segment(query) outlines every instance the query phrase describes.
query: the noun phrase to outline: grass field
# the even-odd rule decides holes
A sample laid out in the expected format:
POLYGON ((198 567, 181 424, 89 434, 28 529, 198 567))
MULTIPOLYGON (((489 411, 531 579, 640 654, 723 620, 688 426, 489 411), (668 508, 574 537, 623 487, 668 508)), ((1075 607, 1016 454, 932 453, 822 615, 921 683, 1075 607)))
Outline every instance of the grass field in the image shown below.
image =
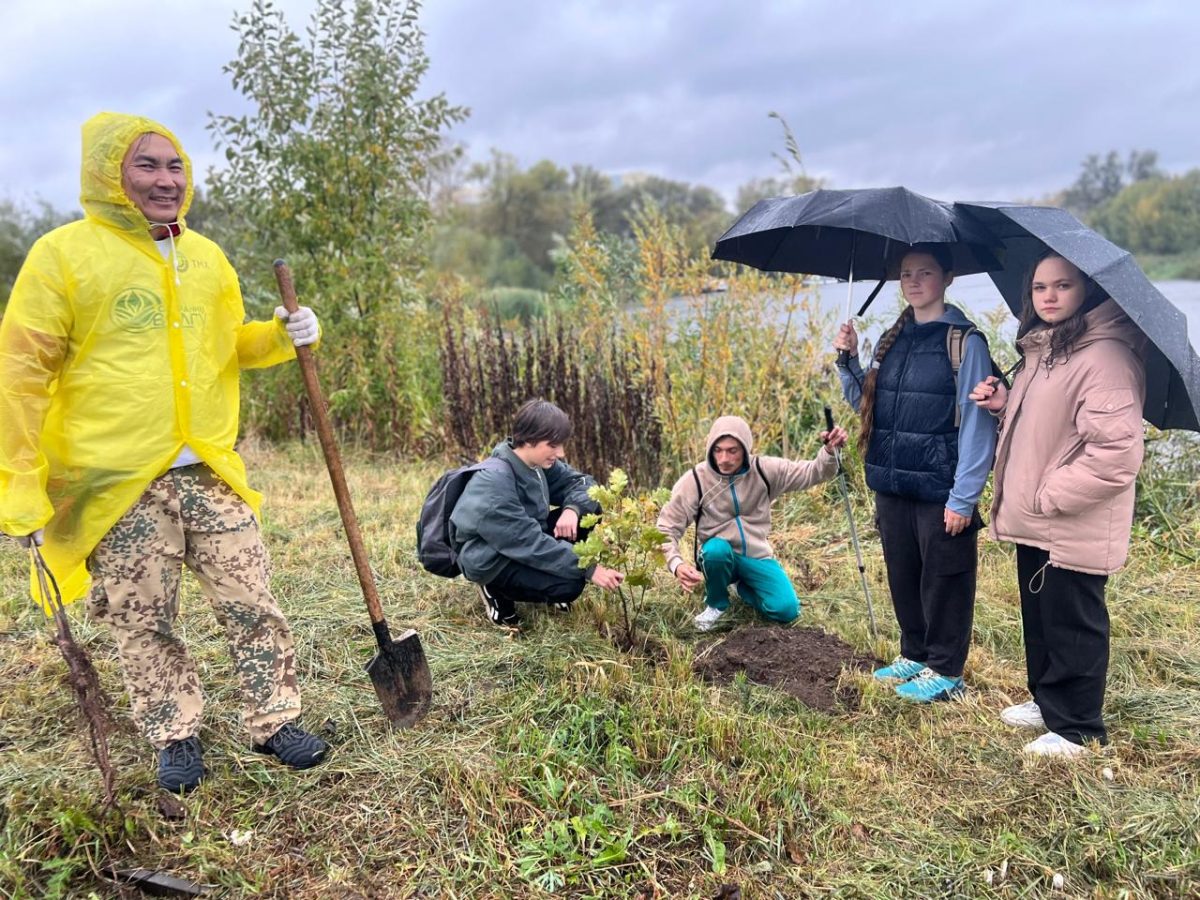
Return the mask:
MULTIPOLYGON (((532 612, 519 640, 486 623, 469 586, 420 573, 414 555, 411 523, 437 467, 353 456, 347 467, 390 622, 418 627, 433 669, 437 696, 431 713, 414 731, 389 733, 363 669, 373 642, 316 447, 256 447, 245 453, 255 484, 266 493, 264 530, 274 559, 276 592, 296 632, 308 727, 333 729, 334 757, 323 767, 296 775, 251 752, 240 729, 237 693, 221 631, 188 577, 180 626, 199 663, 209 699, 202 738, 212 776, 184 802, 187 818, 172 822, 159 815, 152 753, 128 725, 128 705, 108 633, 74 609, 76 625, 125 724, 114 740, 120 810, 101 813, 99 783, 63 680, 65 669, 45 621, 23 595, 25 559, 11 541, 0 547, 0 895, 18 897, 116 896, 96 874, 106 864, 159 868, 215 887, 215 897, 714 897, 725 884, 739 884, 744 898, 843 897, 1200 897, 1200 651, 1196 565, 1146 539, 1137 542, 1128 568, 1109 582, 1114 641, 1107 710, 1112 744, 1078 764, 1022 759, 1027 737, 998 723, 999 709, 1027 698, 1011 549, 983 541, 976 629, 965 701, 920 708, 906 705, 863 675, 846 676, 864 694, 858 708, 829 716, 756 684, 709 687, 690 673, 696 635, 687 628, 696 605, 663 582, 648 602, 647 625, 669 651, 657 667, 619 653, 597 632, 605 602, 592 587, 568 617, 532 612)), ((789 497, 777 509, 777 550, 802 586, 803 624, 823 627, 883 659, 896 651, 877 538, 868 532, 865 547, 883 634, 872 642, 834 488, 789 497)), ((865 497, 858 491, 860 525, 871 521, 865 497)), ((731 627, 752 621, 739 609, 731 627)))

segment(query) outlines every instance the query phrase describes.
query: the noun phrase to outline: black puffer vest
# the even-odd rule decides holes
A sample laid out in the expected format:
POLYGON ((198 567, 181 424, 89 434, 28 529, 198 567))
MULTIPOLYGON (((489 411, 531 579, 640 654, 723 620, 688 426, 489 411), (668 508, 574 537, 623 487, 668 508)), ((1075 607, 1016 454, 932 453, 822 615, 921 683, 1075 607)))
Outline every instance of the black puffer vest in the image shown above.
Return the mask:
POLYGON ((866 484, 875 491, 924 502, 945 503, 953 486, 958 460, 958 429, 955 423, 955 378, 946 348, 948 322, 939 321, 920 324, 908 322, 883 360, 876 381, 873 421, 866 460, 866 484))

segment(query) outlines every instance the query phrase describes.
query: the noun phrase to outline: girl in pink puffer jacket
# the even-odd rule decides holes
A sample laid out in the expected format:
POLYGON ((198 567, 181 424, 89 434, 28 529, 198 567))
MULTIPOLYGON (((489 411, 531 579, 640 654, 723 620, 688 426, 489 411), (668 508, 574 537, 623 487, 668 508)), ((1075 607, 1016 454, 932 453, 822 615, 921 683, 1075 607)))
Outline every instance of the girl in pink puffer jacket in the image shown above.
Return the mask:
POLYGON ((1005 709, 1000 716, 1007 724, 1047 731, 1024 748, 1033 755, 1083 755, 1086 741, 1108 742, 1102 714, 1109 652, 1109 620, 1104 598, 1107 577, 1123 565, 1128 554, 1136 478, 1143 456, 1142 412, 1145 390, 1142 334, 1101 288, 1069 261, 1050 251, 1037 260, 1027 280, 1017 343, 1024 359, 1010 391, 994 377, 980 382, 970 394, 977 404, 1003 418, 996 456, 991 533, 994 538, 1015 542, 1029 689, 1033 700, 1005 709))

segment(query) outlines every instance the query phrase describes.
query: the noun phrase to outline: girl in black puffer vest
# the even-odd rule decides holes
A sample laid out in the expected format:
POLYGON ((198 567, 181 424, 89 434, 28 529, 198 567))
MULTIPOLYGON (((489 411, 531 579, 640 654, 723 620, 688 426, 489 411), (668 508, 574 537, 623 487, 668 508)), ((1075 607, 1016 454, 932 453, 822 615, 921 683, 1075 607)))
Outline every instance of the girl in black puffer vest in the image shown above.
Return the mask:
POLYGON ((996 441, 996 421, 967 398, 976 373, 993 373, 986 342, 960 310, 945 303, 945 291, 953 279, 950 255, 943 245, 927 244, 912 246, 900 261, 900 286, 909 305, 880 339, 865 377, 857 359, 858 337, 850 322, 842 326, 834 346, 851 354, 848 366, 838 366, 846 400, 863 416, 860 446, 865 459, 867 482, 876 495, 876 524, 881 538, 892 600, 901 634, 900 654, 891 664, 874 672, 877 679, 895 682, 898 696, 918 703, 950 698, 964 691, 962 675, 970 642, 977 570, 977 532, 982 524, 976 507, 990 468, 996 441), (957 379, 948 350, 951 330, 967 334, 957 379))

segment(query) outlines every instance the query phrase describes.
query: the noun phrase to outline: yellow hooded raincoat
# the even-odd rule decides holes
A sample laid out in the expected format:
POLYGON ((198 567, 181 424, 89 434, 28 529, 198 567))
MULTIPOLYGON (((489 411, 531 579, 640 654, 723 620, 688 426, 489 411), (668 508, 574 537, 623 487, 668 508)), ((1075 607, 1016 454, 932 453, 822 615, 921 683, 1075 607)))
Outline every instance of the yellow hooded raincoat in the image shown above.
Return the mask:
POLYGON ((0 327, 0 530, 20 535, 45 527, 44 555, 61 586, 65 603, 83 597, 90 583, 85 560, 103 536, 187 445, 258 513, 261 495, 249 488, 243 462, 234 450, 239 418, 239 369, 272 366, 296 355, 281 322, 246 322, 237 276, 217 245, 187 229, 182 217, 193 197, 191 164, 174 135, 158 123, 138 117, 101 112, 84 124, 81 203, 86 217, 52 231, 35 242, 19 274, 0 327), (172 141, 183 160, 188 183, 174 253, 165 260, 148 233, 149 222, 123 193, 121 161, 135 138, 154 131, 172 141))

